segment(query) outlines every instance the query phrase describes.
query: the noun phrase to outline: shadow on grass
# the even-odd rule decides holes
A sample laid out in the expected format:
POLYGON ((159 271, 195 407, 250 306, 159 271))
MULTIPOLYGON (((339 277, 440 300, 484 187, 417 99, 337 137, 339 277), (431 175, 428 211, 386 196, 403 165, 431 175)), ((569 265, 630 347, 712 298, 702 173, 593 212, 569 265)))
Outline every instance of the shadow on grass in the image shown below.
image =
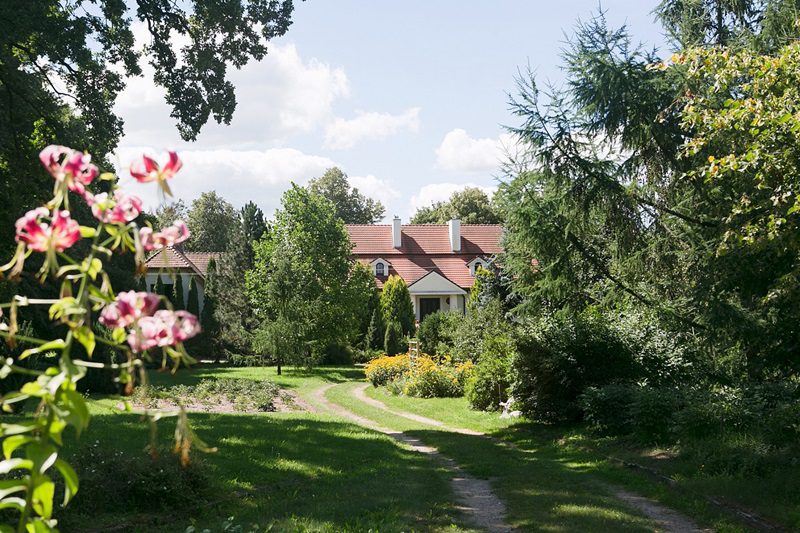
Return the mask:
POLYGON ((437 448, 446 456, 453 458, 467 471, 475 476, 492 480, 495 491, 507 503, 511 525, 526 531, 572 531, 591 532, 596 531, 651 532, 654 526, 648 519, 627 507, 611 494, 592 474, 593 468, 581 455, 568 456, 549 444, 538 443, 524 450, 507 447, 499 447, 497 443, 482 437, 437 430, 413 430, 408 433, 437 448))
MULTIPOLYGON (((124 530, 145 531, 161 530, 170 531, 182 530, 194 519, 199 526, 216 529, 225 517, 233 516, 242 524, 274 525, 277 530, 302 529, 340 531, 375 531, 428 530, 447 527, 453 520, 454 512, 446 475, 428 458, 400 448, 389 438, 347 423, 309 419, 298 416, 263 416, 194 414, 190 418, 197 434, 220 449, 217 453, 202 456, 202 462, 212 483, 211 496, 185 495, 186 507, 158 512, 154 501, 130 501, 113 509, 105 509, 97 501, 82 501, 79 493, 62 518, 61 526, 70 531, 94 531, 122 521, 124 530)), ((151 460, 142 450, 147 441, 147 427, 138 417, 130 415, 95 416, 91 423, 91 439, 110 451, 138 456, 143 461, 151 460)), ((169 447, 170 423, 161 422, 159 442, 169 447)))

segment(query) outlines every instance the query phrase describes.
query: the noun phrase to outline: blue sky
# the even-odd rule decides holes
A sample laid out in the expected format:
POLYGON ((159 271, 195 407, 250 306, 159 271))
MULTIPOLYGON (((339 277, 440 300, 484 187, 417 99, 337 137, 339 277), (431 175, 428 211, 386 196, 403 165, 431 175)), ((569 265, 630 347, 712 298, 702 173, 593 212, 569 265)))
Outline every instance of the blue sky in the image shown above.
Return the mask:
MULTIPOLYGON (((116 157, 121 168, 142 150, 156 154, 169 147, 179 150, 186 163, 172 190, 187 203, 204 191, 213 189, 238 207, 252 198, 268 215, 279 205, 280 195, 292 181, 303 184, 333 164, 343 169, 359 189, 385 203, 388 217, 396 214, 407 220, 418 206, 446 198, 454 190, 470 184, 492 190, 496 183, 503 146, 511 142, 502 126, 515 124, 506 105, 518 70, 530 64, 541 81, 561 82, 560 51, 577 18, 587 19, 599 10, 597 0, 564 0, 555 3, 532 0, 440 0, 393 2, 358 0, 312 0, 296 3, 294 22, 286 36, 274 41, 266 59, 229 74, 236 87, 238 106, 231 126, 208 125, 195 143, 181 143, 163 100, 163 92, 154 86, 148 74, 131 82, 116 104, 127 126, 116 157)), ((661 46, 664 38, 651 13, 656 1, 606 0, 601 4, 612 27, 627 24, 636 39, 661 46)), ((151 208, 158 202, 151 189, 138 189, 151 208)), ((134 26, 140 47, 146 36, 141 26, 134 26)))

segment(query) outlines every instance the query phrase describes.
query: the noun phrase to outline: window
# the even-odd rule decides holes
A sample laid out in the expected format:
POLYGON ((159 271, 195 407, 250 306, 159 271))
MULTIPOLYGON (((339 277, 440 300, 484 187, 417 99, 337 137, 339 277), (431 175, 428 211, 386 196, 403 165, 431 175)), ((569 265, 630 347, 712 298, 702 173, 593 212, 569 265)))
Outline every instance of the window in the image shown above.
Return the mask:
POLYGON ((380 262, 378 262, 375 266, 375 272, 377 276, 385 276, 385 267, 384 263, 380 262))
POLYGON ((472 276, 475 277, 479 268, 486 268, 486 264, 479 260, 475 260, 472 265, 471 272, 472 276))

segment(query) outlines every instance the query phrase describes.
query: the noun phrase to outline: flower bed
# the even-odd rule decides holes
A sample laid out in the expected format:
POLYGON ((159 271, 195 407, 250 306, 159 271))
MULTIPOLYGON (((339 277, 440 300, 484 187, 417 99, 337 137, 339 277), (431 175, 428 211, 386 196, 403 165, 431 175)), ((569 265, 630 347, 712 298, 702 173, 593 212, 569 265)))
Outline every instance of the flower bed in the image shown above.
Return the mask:
POLYGON ((449 357, 437 358, 426 355, 420 355, 412 360, 408 354, 393 356, 383 356, 368 363, 365 370, 367 378, 375 386, 387 386, 388 390, 395 394, 426 398, 437 397, 457 397, 464 395, 464 383, 471 373, 473 366, 472 362, 456 363, 452 362, 449 357))

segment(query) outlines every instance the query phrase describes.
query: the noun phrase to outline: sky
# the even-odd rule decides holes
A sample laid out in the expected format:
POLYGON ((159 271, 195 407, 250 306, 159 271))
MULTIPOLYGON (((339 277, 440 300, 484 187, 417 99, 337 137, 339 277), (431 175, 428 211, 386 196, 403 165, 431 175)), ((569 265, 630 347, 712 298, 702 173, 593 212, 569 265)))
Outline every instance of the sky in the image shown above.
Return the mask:
MULTIPOLYGON (((408 0, 401 2, 358 0, 311 0, 296 3, 293 23, 286 35, 270 42, 267 57, 228 74, 236 89, 237 107, 230 125, 207 124, 195 142, 181 142, 162 90, 153 84, 151 69, 142 78, 132 78, 114 108, 125 122, 125 132, 115 156, 122 183, 143 197, 149 210, 161 203, 153 188, 136 185, 124 169, 141 152, 163 156, 168 148, 177 150, 185 165, 171 185, 175 196, 189 204, 204 191, 214 190, 238 208, 252 199, 269 217, 280 204, 280 196, 294 182, 302 185, 334 165, 342 169, 359 190, 386 205, 386 220, 396 215, 407 221, 417 208, 448 198, 453 191, 476 185, 491 193, 495 190, 505 149, 514 143, 503 127, 518 124, 507 108, 520 69, 533 68, 539 82, 562 83, 560 53, 577 20, 591 18, 601 5, 612 28, 626 24, 637 41, 663 47, 664 38, 651 13, 656 0, 564 0, 553 2, 538 0, 408 0)), ((146 30, 137 23, 133 24, 138 46, 145 44, 146 30)))

